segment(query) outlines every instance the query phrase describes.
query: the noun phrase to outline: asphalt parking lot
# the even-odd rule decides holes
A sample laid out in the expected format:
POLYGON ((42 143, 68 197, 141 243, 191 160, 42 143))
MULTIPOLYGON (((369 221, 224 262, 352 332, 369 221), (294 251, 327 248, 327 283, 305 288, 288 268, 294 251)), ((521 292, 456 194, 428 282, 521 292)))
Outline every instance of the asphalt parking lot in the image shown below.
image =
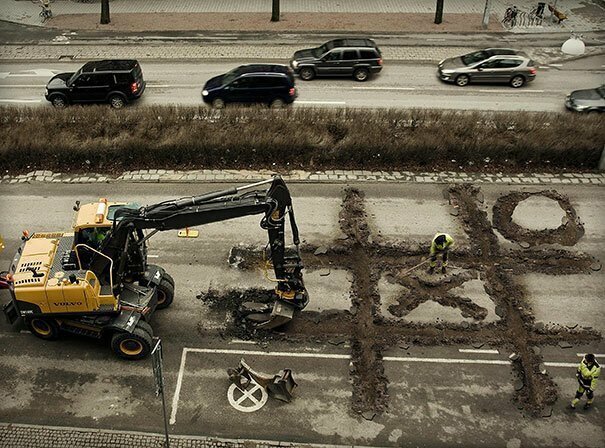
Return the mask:
MULTIPOLYGON (((532 187, 484 186, 480 189, 431 185, 291 185, 302 238, 306 282, 311 298, 310 305, 281 332, 242 335, 234 309, 243 291, 268 287, 262 271, 227 263, 233 248, 251 259, 266 240, 255 216, 201 227, 198 239, 182 240, 169 231, 152 239, 152 262, 165 266, 177 282, 177 298, 171 308, 157 312, 153 322, 155 334, 163 339, 167 410, 172 433, 299 443, 372 446, 532 446, 601 446, 605 440, 598 388, 594 409, 572 413, 565 408, 575 389, 574 369, 584 352, 603 354, 605 276, 599 265, 605 254, 605 204, 599 187, 560 187, 555 196, 532 187), (291 368, 298 386, 291 404, 270 400, 256 412, 241 412, 229 404, 227 371, 243 358, 258 371, 273 374, 284 368, 291 368), (402 275, 426 256, 431 236, 445 228, 457 241, 448 276, 428 276, 421 270, 402 275), (211 289, 217 301, 206 300, 211 289)), ((106 343, 68 336, 47 343, 3 322, 0 326, 0 422, 161 432, 163 424, 159 399, 155 395, 150 362, 125 362, 114 358, 106 343)), ((62 229, 70 224, 73 200, 96 201, 100 186, 1 186, 0 223, 7 247, 0 257, 3 266, 9 263, 23 227, 34 231, 62 229), (41 203, 46 203, 44 222, 34 216, 41 203)), ((145 203, 194 193, 201 186, 104 184, 102 195, 145 203)), ((0 291, 0 302, 7 303, 6 291, 0 291)))

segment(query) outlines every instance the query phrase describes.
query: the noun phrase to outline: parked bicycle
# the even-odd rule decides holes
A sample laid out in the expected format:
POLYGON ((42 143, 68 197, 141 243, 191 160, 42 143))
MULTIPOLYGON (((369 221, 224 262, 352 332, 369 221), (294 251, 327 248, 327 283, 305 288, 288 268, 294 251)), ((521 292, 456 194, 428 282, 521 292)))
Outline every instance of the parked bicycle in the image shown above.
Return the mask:
POLYGON ((505 25, 509 24, 511 28, 512 27, 516 26, 518 12, 519 12, 516 6, 511 6, 513 7, 508 7, 505 12, 504 18, 502 19, 502 23, 505 25))
POLYGON ((53 0, 38 0, 37 3, 39 3, 42 9, 39 14, 42 23, 47 22, 45 21, 51 18, 52 18, 52 11, 50 7, 50 3, 55 1, 53 0))

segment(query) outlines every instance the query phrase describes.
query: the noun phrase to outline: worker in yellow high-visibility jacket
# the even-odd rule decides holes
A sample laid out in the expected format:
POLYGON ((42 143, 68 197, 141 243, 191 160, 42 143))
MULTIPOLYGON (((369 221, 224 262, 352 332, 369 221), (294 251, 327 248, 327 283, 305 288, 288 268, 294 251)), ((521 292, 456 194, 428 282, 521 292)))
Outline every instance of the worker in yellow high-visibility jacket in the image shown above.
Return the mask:
POLYGON ((577 369, 576 375, 579 385, 574 398, 571 403, 571 408, 575 409, 585 391, 586 392, 587 400, 586 404, 584 405, 584 409, 588 409, 592 405, 594 397, 594 392, 600 372, 600 366, 596 360, 594 354, 586 354, 580 363, 577 369))
POLYGON ((430 266, 428 270, 428 274, 433 274, 435 268, 437 264, 437 258, 440 253, 442 257, 442 266, 441 270, 444 275, 447 271, 448 257, 448 250, 452 247, 454 243, 454 239, 448 234, 444 233, 437 233, 434 237, 431 244, 430 251, 430 266))

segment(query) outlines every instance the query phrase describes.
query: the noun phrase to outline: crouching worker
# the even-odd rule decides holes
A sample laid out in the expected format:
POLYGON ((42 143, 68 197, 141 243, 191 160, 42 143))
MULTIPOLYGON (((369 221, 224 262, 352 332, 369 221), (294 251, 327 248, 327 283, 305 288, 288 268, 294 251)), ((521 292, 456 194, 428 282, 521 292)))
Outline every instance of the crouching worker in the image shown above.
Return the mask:
POLYGON ((584 406, 584 410, 590 408, 593 402, 594 396, 594 392, 600 372, 600 366, 596 360, 594 354, 586 354, 580 363, 577 369, 576 375, 579 385, 574 398, 571 403, 571 408, 575 409, 585 391, 588 400, 584 406))

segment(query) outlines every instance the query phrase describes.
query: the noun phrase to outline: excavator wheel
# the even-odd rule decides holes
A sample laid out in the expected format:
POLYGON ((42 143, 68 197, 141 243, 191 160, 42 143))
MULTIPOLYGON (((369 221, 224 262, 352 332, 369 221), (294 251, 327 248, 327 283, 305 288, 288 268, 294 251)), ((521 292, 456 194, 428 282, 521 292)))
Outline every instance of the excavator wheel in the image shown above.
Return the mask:
POLYGON ((54 340, 58 339, 59 335, 59 326, 55 320, 46 318, 34 317, 26 320, 26 323, 33 335, 42 339, 47 340, 54 340))
POLYGON ((120 332, 113 335, 111 342, 112 350, 121 358, 129 360, 137 360, 142 359, 148 356, 152 348, 152 336, 140 326, 136 327, 132 333, 120 332))
POLYGON ((164 272, 163 279, 166 279, 173 287, 174 289, 175 283, 175 282, 172 276, 166 272, 164 272))
POLYGON ((157 309, 163 309, 169 307, 173 301, 174 297, 174 284, 171 284, 169 280, 165 276, 161 281, 157 288, 157 299, 158 297, 157 309))
POLYGON ((146 332, 153 338, 153 329, 151 325, 147 322, 141 319, 137 322, 136 328, 140 328, 146 332))

